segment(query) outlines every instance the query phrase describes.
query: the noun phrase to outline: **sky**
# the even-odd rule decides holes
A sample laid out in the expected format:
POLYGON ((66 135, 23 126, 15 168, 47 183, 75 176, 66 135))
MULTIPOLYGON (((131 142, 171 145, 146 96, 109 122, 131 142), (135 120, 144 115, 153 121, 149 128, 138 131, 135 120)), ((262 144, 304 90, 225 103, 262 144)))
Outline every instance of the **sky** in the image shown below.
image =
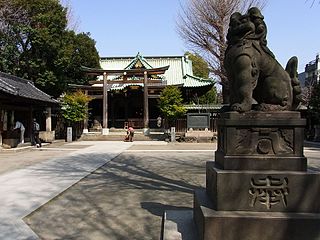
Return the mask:
MULTIPOLYGON (((72 24, 76 25, 76 30, 80 32, 90 32, 91 36, 96 42, 96 46, 99 53, 100 57, 127 56, 134 56, 139 52, 145 56, 154 56, 183 55, 185 51, 190 50, 177 33, 176 23, 178 18, 178 14, 181 10, 181 4, 185 4, 186 0, 63 0, 69 3, 72 10, 72 24)), ((312 7, 312 0, 269 0, 262 11, 268 28, 267 41, 268 39, 268 46, 275 55, 280 64, 284 67, 291 56, 297 56, 299 61, 298 70, 299 72, 303 71, 306 64, 315 59, 316 55, 320 52, 320 23, 319 19, 320 3, 316 2, 312 7)))

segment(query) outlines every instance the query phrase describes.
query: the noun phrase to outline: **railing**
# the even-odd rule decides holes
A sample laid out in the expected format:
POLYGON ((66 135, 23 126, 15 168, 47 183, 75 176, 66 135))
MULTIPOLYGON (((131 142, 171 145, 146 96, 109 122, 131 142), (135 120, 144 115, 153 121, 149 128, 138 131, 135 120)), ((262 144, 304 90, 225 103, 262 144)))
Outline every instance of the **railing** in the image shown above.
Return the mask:
MULTIPOLYGON (((143 118, 131 118, 127 119, 115 119, 114 121, 110 120, 109 121, 108 125, 109 127, 122 128, 126 129, 127 127, 131 126, 136 129, 140 129, 144 128, 144 122, 143 118)), ((157 126, 157 119, 149 119, 149 127, 153 129, 159 129, 163 128, 163 120, 160 127, 157 126)))
MULTIPOLYGON (((110 119, 109 122, 108 126, 118 128, 122 128, 126 129, 130 126, 136 129, 140 129, 144 128, 144 123, 143 118, 130 118, 126 121, 125 119, 115 119, 112 123, 110 119)), ((175 121, 175 124, 176 132, 185 132, 188 130, 187 127, 187 119, 185 118, 180 118, 175 121)), ((164 118, 160 127, 157 126, 157 119, 150 119, 149 122, 149 128, 156 129, 170 128, 166 120, 164 118)), ((210 131, 215 132, 217 131, 216 126, 216 118, 212 117, 210 117, 210 125, 208 129, 210 131)))
POLYGON ((126 126, 130 126, 136 129, 140 129, 144 127, 144 123, 143 118, 129 118, 128 121, 127 120, 124 124, 124 126, 128 125, 126 126))

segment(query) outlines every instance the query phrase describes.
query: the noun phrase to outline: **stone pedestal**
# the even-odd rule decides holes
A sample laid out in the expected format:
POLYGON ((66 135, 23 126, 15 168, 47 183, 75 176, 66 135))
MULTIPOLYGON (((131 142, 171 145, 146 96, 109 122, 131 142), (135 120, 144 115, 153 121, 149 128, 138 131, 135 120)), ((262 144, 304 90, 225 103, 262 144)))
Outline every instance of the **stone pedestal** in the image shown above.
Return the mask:
POLYGON ((143 134, 146 136, 150 135, 150 128, 143 128, 143 134))
POLYGON ((302 240, 306 239, 311 240, 320 239, 320 202, 318 198, 320 194, 320 172, 307 171, 307 160, 303 154, 303 132, 306 120, 301 119, 299 112, 254 112, 242 113, 230 112, 222 114, 218 122, 218 146, 215 156, 215 162, 208 162, 206 168, 206 190, 195 191, 194 199, 194 218, 201 240, 234 240, 238 239, 253 240, 302 240))
POLYGON ((299 213, 265 212, 243 211, 216 211, 205 191, 196 191, 194 203, 194 219, 196 223, 198 231, 199 239, 210 240, 278 240, 313 240, 320 239, 320 214, 312 213, 299 213))
POLYGON ((217 122, 218 126, 218 147, 215 160, 218 165, 223 169, 234 170, 282 170, 305 171, 307 166, 307 161, 303 154, 303 149, 304 127, 306 123, 305 119, 300 119, 300 112, 274 112, 270 113, 262 112, 251 112, 240 114, 236 112, 229 112, 223 114, 217 122))
POLYGON ((17 147, 19 143, 19 139, 15 138, 6 138, 8 139, 3 139, 2 142, 2 147, 7 148, 15 148, 17 147))
POLYGON ((102 135, 109 135, 109 128, 102 128, 102 133, 101 131, 102 135))

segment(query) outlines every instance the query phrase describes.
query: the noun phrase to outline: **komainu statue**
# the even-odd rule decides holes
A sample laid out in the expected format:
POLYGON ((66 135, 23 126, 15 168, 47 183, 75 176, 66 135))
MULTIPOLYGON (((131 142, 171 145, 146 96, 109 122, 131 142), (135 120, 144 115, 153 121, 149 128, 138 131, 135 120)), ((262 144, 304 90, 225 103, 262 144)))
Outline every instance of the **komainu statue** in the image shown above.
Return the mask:
POLYGON ((297 77, 297 66, 298 62, 297 57, 292 57, 288 62, 285 70, 278 62, 273 54, 267 46, 267 42, 266 37, 267 33, 267 29, 263 16, 258 8, 254 7, 249 9, 247 13, 242 15, 241 13, 237 12, 231 15, 227 37, 228 46, 226 50, 224 64, 229 81, 230 93, 230 102, 232 111, 244 112, 252 110, 254 105, 254 110, 265 111, 276 111, 293 110, 297 108, 300 102, 301 94, 301 89, 299 81, 297 77))

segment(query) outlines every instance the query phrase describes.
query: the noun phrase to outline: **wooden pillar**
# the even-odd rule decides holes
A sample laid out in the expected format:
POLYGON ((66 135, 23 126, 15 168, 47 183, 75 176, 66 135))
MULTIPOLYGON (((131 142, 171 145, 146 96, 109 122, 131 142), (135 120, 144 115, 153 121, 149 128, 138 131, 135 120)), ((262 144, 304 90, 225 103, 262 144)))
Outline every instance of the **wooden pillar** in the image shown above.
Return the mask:
POLYGON ((32 145, 34 140, 32 134, 33 126, 33 122, 34 116, 33 114, 34 110, 32 106, 31 106, 27 109, 29 110, 28 115, 28 129, 29 129, 28 133, 30 137, 31 143, 32 145))
POLYGON ((149 115, 148 98, 148 78, 147 71, 145 71, 144 74, 144 130, 145 128, 144 132, 146 136, 148 134, 149 122, 149 115))
MULTIPOLYGON (((85 118, 83 123, 84 125, 83 129, 83 133, 88 133, 88 115, 89 117, 88 110, 88 103, 86 103, 86 118, 85 118)), ((85 94, 87 97, 88 93, 88 90, 85 90, 85 94)))
POLYGON ((103 126, 102 133, 103 135, 107 135, 108 133, 108 102, 107 79, 107 74, 108 73, 104 72, 103 77, 103 126))
POLYGON ((3 117, 3 131, 7 131, 8 129, 8 114, 7 110, 4 110, 3 117))
POLYGON ((128 100, 128 94, 127 89, 124 90, 127 91, 123 93, 124 99, 124 115, 125 121, 128 121, 128 115, 129 117, 128 112, 128 103, 129 105, 128 100))
POLYGON ((51 111, 51 107, 47 107, 46 110, 46 130, 47 132, 51 132, 52 130, 52 121, 51 116, 52 118, 51 113, 52 115, 51 111))
POLYGON ((16 111, 12 110, 11 111, 10 126, 13 127, 15 127, 15 121, 16 123, 15 116, 15 112, 16 111))

